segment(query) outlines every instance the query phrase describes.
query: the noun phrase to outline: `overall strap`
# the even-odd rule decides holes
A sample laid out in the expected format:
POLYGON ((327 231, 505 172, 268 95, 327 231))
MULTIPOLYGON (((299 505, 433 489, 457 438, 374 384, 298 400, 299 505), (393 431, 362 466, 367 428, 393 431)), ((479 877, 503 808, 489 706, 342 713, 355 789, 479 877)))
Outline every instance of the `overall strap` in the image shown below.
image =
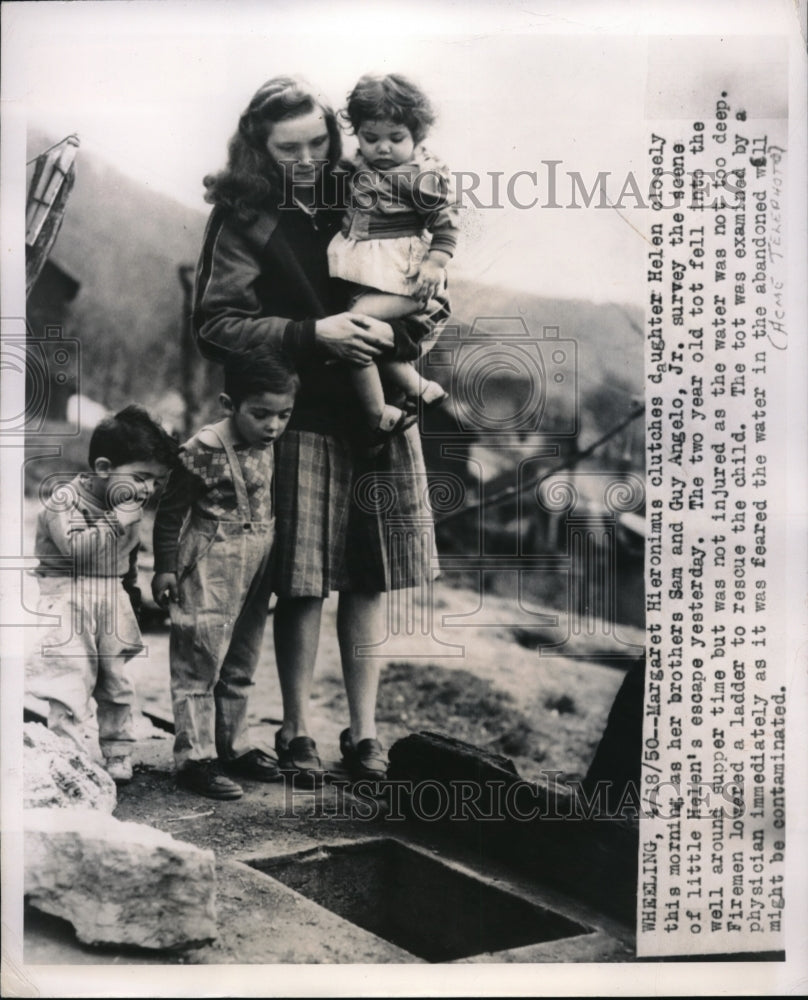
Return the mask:
POLYGON ((252 517, 247 491, 240 463, 232 446, 211 424, 204 429, 211 432, 219 439, 225 451, 231 470, 240 519, 244 521, 251 521, 252 517))

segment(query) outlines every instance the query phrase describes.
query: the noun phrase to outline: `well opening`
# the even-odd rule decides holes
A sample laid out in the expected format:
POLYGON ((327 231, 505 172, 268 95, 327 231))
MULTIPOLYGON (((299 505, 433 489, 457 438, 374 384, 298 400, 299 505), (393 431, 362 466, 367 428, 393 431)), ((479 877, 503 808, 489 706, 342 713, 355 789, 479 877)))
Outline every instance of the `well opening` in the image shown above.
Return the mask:
POLYGON ((329 845, 290 855, 247 861, 252 866, 344 918, 428 962, 443 962, 591 933, 591 929, 553 911, 457 869, 440 860, 390 838, 345 845, 329 845))

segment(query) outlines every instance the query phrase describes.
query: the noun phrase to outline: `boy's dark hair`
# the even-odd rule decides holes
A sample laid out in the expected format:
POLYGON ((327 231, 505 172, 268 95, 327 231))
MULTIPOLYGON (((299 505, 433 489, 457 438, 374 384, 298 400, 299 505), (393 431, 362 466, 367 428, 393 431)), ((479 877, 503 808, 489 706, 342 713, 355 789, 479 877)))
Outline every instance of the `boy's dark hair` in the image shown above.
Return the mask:
POLYGON ((348 96, 346 109, 340 113, 340 117, 347 118, 355 133, 363 122, 373 120, 386 120, 405 125, 409 130, 416 145, 423 140, 435 119, 435 113, 429 100, 416 84, 399 74, 376 75, 369 74, 362 76, 348 96))
POLYGON ((90 440, 88 460, 92 469, 97 458, 104 457, 115 467, 137 461, 156 461, 170 468, 175 463, 178 447, 177 443, 159 424, 155 422, 143 407, 131 404, 115 415, 102 420, 94 430, 90 440))
POLYGON ((225 362, 224 369, 224 390, 237 409, 246 398, 266 392, 282 395, 287 394, 295 395, 300 387, 300 379, 295 369, 285 354, 266 345, 261 345, 252 349, 230 354, 225 362))

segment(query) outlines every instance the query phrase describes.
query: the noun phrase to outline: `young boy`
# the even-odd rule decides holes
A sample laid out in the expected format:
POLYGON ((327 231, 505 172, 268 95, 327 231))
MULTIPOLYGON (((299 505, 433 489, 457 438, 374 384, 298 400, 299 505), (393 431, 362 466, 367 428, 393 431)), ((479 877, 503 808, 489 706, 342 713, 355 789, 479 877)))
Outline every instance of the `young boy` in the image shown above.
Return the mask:
POLYGON ((274 534, 272 503, 273 443, 287 426, 299 384, 298 376, 282 356, 267 348, 231 356, 225 366, 225 392, 219 397, 227 418, 201 430, 180 448, 180 462, 169 481, 158 509, 154 530, 155 576, 152 585, 154 599, 171 613, 170 662, 175 734, 174 752, 179 786, 212 799, 238 799, 244 792, 233 776, 267 782, 281 778, 276 759, 249 744, 247 720, 248 698, 261 647, 270 594, 269 560, 274 534))
POLYGON ((35 571, 40 587, 39 613, 58 616, 60 620, 43 638, 27 686, 30 693, 49 702, 48 727, 86 751, 84 722, 92 713, 90 698, 95 699, 101 752, 106 770, 118 784, 132 779, 131 753, 134 741, 132 709, 136 694, 123 665, 144 648, 129 594, 136 592, 139 527, 143 505, 162 483, 176 459, 177 444, 139 406, 132 405, 98 424, 91 437, 88 460, 91 471, 55 488, 38 517, 35 551, 40 563, 35 571))

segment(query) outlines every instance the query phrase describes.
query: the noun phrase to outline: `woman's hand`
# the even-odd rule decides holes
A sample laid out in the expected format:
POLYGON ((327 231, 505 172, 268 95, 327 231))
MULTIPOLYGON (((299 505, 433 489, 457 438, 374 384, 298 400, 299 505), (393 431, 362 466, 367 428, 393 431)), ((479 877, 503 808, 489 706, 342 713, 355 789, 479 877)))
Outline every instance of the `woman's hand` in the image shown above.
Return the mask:
POLYGON ((164 609, 168 606, 169 602, 177 602, 179 598, 177 577, 175 573, 167 572, 162 572, 154 575, 151 586, 153 598, 159 607, 164 609))
POLYGON ((392 328, 386 323, 358 313, 345 312, 317 320, 315 326, 315 336, 318 344, 334 357, 353 364, 368 365, 385 349, 395 346, 392 328))

